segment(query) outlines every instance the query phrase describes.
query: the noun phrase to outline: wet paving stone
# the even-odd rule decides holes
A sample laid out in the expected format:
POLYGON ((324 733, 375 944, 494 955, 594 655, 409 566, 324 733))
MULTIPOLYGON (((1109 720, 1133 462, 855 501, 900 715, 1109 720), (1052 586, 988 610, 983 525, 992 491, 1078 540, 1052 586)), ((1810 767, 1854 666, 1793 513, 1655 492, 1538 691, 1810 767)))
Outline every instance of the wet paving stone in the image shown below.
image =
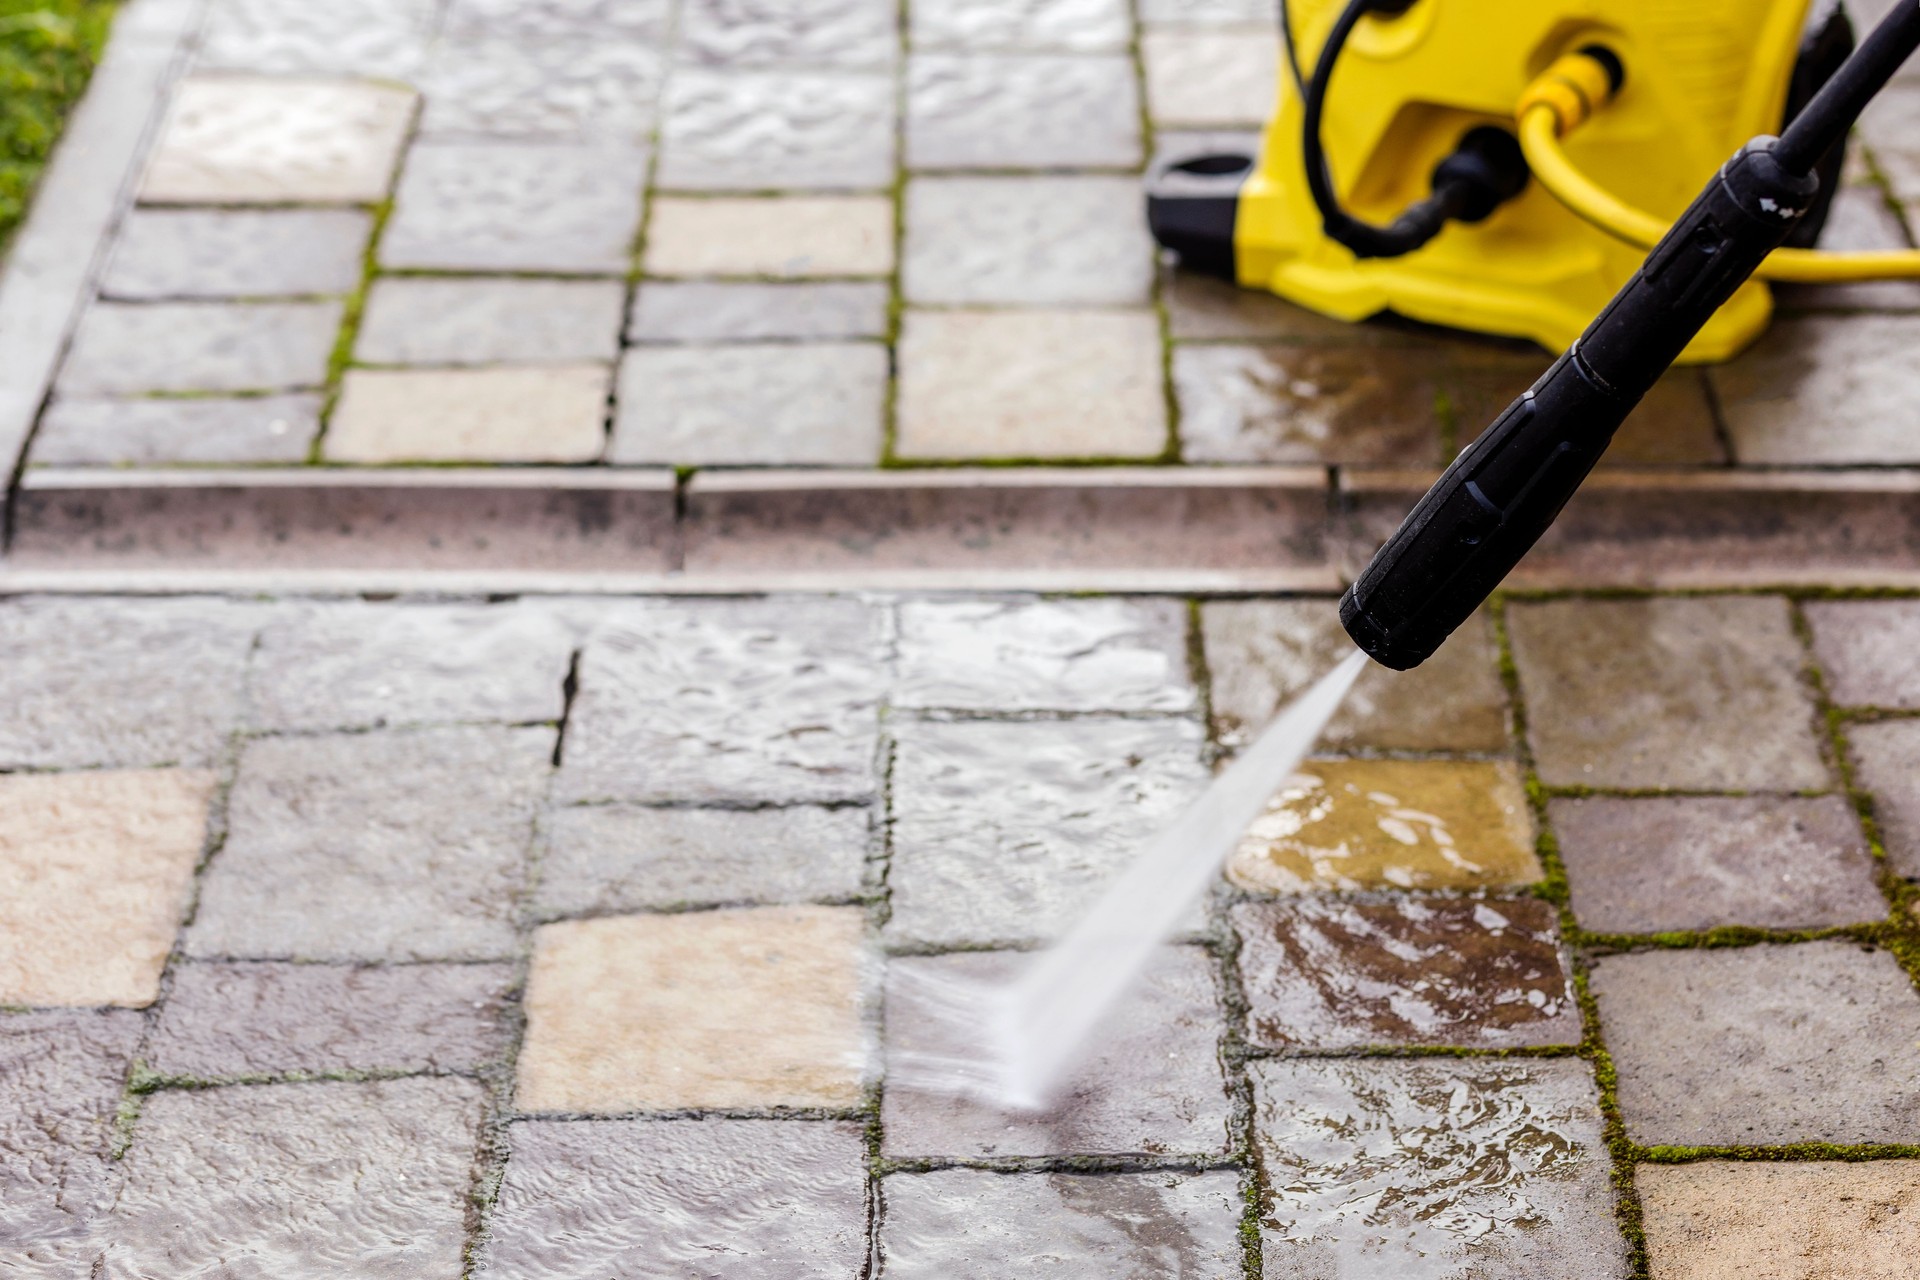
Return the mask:
POLYGON ((1920 1141, 1920 1063, 1912 1049, 1920 1037, 1920 997, 1893 956, 1849 942, 1823 941, 1729 949, 1659 951, 1610 956, 1596 960, 1591 980, 1607 1042, 1619 1077, 1618 1098, 1631 1138, 1645 1145, 1766 1145, 1802 1142, 1905 1143, 1920 1141))
POLYGON ((786 282, 648 281, 636 293, 627 333, 632 343, 717 343, 780 340, 819 341, 886 338, 890 300, 888 286, 881 281, 786 282))
POLYGON ((1149 113, 1158 127, 1191 127, 1260 126, 1274 109, 1281 47, 1272 22, 1263 25, 1191 31, 1149 28, 1140 39, 1149 113))
POLYGON ((456 138, 597 140, 636 145, 648 142, 657 121, 658 101, 666 80, 666 54, 648 44, 597 37, 556 40, 496 36, 445 40, 436 45, 419 78, 426 99, 419 132, 427 139, 456 138))
POLYGON ((626 291, 619 281, 574 281, 500 278, 448 279, 389 277, 373 282, 354 347, 355 360, 370 364, 405 365, 534 364, 613 361, 618 353, 620 321, 626 291))
POLYGON ((1186 607, 1180 601, 1102 598, 1079 600, 910 600, 900 604, 894 706, 981 711, 1191 711, 1198 701, 1188 668, 1186 607))
POLYGON ((1188 344, 1174 352, 1173 378, 1181 410, 1182 458, 1191 463, 1279 463, 1322 462, 1383 465, 1439 464, 1450 371, 1438 352, 1353 345, 1248 347, 1188 344))
POLYGON ((909 61, 906 94, 905 164, 919 170, 1131 167, 1141 163, 1140 114, 1133 61, 1125 56, 916 53, 909 61))
POLYGON ((883 1154, 891 1160, 1135 1154, 1206 1157, 1226 1154, 1230 1105, 1217 1057, 1222 1025, 1208 954, 1195 947, 1170 947, 1156 955, 1125 1003, 1104 1024, 1088 1057, 1060 1086, 1060 1101, 1045 1111, 1009 1111, 952 1091, 949 1063, 973 1061, 979 1052, 976 1029, 945 1018, 942 997, 971 986, 1005 982, 1032 958, 1022 953, 984 952, 893 959, 889 965, 886 1021, 888 1082, 882 1105, 883 1154))
POLYGON ((105 397, 163 392, 278 391, 320 387, 326 381, 330 356, 343 315, 340 302, 242 304, 197 302, 153 304, 96 303, 83 317, 57 384, 60 394, 74 398, 105 397))
POLYGON ((447 34, 463 36, 497 34, 556 38, 569 37, 636 37, 663 43, 669 34, 674 0, 449 0, 443 21, 447 34))
POLYGON ((1239 887, 1256 892, 1291 894, 1328 890, 1419 889, 1474 890, 1528 885, 1541 878, 1525 794, 1517 767, 1505 761, 1312 760, 1272 798, 1229 859, 1226 876, 1239 887))
MULTIPOLYGON (((1821 251, 1877 251, 1909 249, 1911 244, 1900 218, 1889 206, 1885 190, 1875 181, 1848 181, 1838 189, 1819 241, 1821 251)), ((1771 286, 1782 313, 1817 311, 1920 311, 1920 284, 1908 279, 1841 284, 1778 284, 1771 286)), ((1857 161, 1861 151, 1856 147, 1853 155, 1857 161)))
POLYGON ((1620 1280, 1629 1274, 1624 1242, 1615 1226, 1608 1155, 1596 1093, 1587 1064, 1576 1059, 1267 1061, 1249 1064, 1255 1087, 1255 1134, 1268 1186, 1260 1207, 1265 1278, 1275 1280, 1386 1276, 1431 1280, 1550 1274, 1575 1280, 1620 1280))
POLYGON ((333 0, 321 6, 302 0, 221 0, 213 6, 195 63, 198 70, 339 74, 384 79, 406 79, 419 69, 436 18, 435 0, 333 0))
POLYGON ((886 196, 794 196, 694 198, 660 195, 651 202, 643 261, 648 275, 673 277, 746 276, 789 279, 850 276, 881 276, 892 272, 894 260, 894 218, 892 201, 886 196))
POLYGON ((45 466, 141 466, 172 463, 237 464, 305 462, 320 427, 321 396, 317 393, 232 398, 57 400, 47 409, 32 440, 29 464, 45 466))
POLYGON ((894 92, 891 75, 840 72, 683 70, 674 75, 667 96, 656 184, 669 191, 882 189, 893 181, 895 158, 894 92))
POLYGON ((422 1280, 456 1280, 462 1274, 463 1226, 483 1102, 482 1087, 465 1079, 441 1078, 359 1083, 292 1084, 156 1093, 145 1098, 125 1166, 126 1187, 118 1199, 104 1276, 116 1280, 159 1275, 213 1275, 239 1268, 288 1280, 313 1280, 338 1275, 341 1267, 382 1269, 422 1280))
POLYGON ((1831 698, 1838 706, 1920 710, 1920 610, 1920 600, 1809 601, 1803 608, 1814 635, 1814 648, 1831 698))
POLYGON ((610 1275, 658 1276, 712 1273, 743 1279, 844 1280, 859 1273, 866 1254, 866 1184, 862 1131, 853 1123, 746 1119, 521 1122, 509 1129, 510 1157, 476 1276, 501 1280, 536 1275, 554 1280, 597 1280, 610 1275))
POLYGON ((1086 718, 1067 721, 900 723, 895 732, 890 941, 929 946, 1007 944, 1050 937, 1064 931, 1148 839, 1186 807, 1209 777, 1200 759, 1204 734, 1190 719, 1136 720, 1086 718))
POLYGON ((1585 798, 1552 800, 1549 814, 1571 885, 1573 908, 1584 929, 1606 933, 1650 933, 1738 925, 1791 929, 1837 926, 1881 919, 1887 906, 1875 883, 1877 869, 1851 806, 1841 796, 1810 797, 1585 798))
POLYGON ((348 371, 322 448, 327 461, 381 464, 407 462, 464 462, 577 463, 597 460, 605 448, 606 399, 613 372, 604 364, 558 364, 513 368, 392 370, 356 369, 348 371))
POLYGON ((505 1001, 515 977, 509 964, 411 965, 382 968, 272 963, 186 963, 175 970, 169 995, 141 1054, 148 1068, 164 1076, 208 1079, 344 1072, 462 1072, 499 1059, 506 1052, 505 1001))
POLYGON ((1150 296, 1154 254, 1134 177, 1082 176, 917 178, 907 185, 902 290, 910 304, 1054 306, 1146 304, 1150 296))
POLYGON ((1409 898, 1385 903, 1321 902, 1243 904, 1232 909, 1232 924, 1244 942, 1239 961, 1249 1001, 1249 1040, 1262 1049, 1301 1053, 1337 1052, 1386 1045, 1459 1046, 1481 1048, 1577 1044, 1582 1036, 1581 1020, 1562 952, 1554 907, 1542 900, 1526 898, 1476 900, 1409 898))
POLYGON ((1920 720, 1893 720, 1877 723, 1852 725, 1847 729, 1850 755, 1854 763, 1856 783, 1872 795, 1875 816, 1885 844, 1888 861, 1897 873, 1910 879, 1920 879, 1920 720))
POLYGON ((1238 1175, 1232 1172, 1081 1175, 1057 1173, 1006 1174, 954 1168, 923 1174, 895 1174, 882 1183, 886 1212, 881 1233, 881 1275, 892 1280, 989 1280, 1006 1275, 1010 1262, 1068 1280, 1101 1280, 1122 1274, 1140 1280, 1235 1280, 1243 1274, 1238 1226, 1242 1209, 1238 1175))
POLYGON ((1714 790, 1826 788, 1832 780, 1816 733, 1814 703, 1801 675, 1805 658, 1784 600, 1771 597, 1657 598, 1614 600, 1566 600, 1513 606, 1508 618, 1538 771, 1548 785, 1714 790))
POLYGON ((588 643, 580 660, 579 683, 555 790, 562 801, 645 800, 725 802, 864 801, 877 790, 878 692, 882 684, 876 618, 865 606, 848 600, 771 600, 639 607, 606 624, 588 643))
POLYGON ((639 149, 624 146, 515 143, 422 142, 411 148, 399 185, 393 214, 379 246, 380 261, 389 268, 622 275, 628 270, 632 242, 639 223, 645 157, 639 149))
POLYGON ((1920 316, 1794 316, 1777 321, 1754 347, 1737 360, 1713 371, 1737 461, 1747 464, 1796 465, 1867 465, 1920 463, 1920 444, 1906 427, 1912 349, 1920 336, 1920 316))
POLYGON ((165 204, 225 204, 372 203, 384 199, 416 105, 416 95, 407 88, 346 80, 292 80, 274 77, 225 76, 190 78, 179 86, 139 191, 142 202, 165 204))
MULTIPOLYGON (((1405 673, 1370 664, 1321 738, 1323 748, 1501 753, 1510 749, 1507 697, 1498 673, 1498 656, 1490 619, 1479 613, 1452 636, 1426 664, 1405 673)), ((1223 744, 1241 747, 1278 712, 1351 651, 1353 644, 1341 627, 1333 600, 1210 601, 1201 606, 1200 617, 1215 728, 1223 744)))
POLYGON ((679 28, 681 61, 714 66, 795 65, 875 68, 889 66, 897 56, 899 8, 890 0, 683 0, 679 28))
POLYGON ((1635 1173, 1653 1275, 1718 1280, 1765 1276, 1845 1277, 1849 1280, 1899 1280, 1909 1274, 1920 1243, 1920 1160, 1790 1163, 1702 1161, 1671 1165, 1642 1164, 1635 1173))
POLYGON ((216 210, 144 209, 132 211, 123 224, 101 290, 104 297, 127 300, 255 298, 345 294, 358 287, 372 223, 370 214, 357 210, 216 210))
POLYGON ((764 904, 851 900, 862 894, 867 861, 877 841, 873 816, 864 808, 787 807, 755 810, 657 808, 623 805, 599 805, 558 809, 547 818, 548 840, 532 905, 535 913, 547 918, 720 904, 764 904))
MULTIPOLYGON (((1920 85, 1904 74, 1881 92, 1863 114, 1859 123, 1860 135, 1872 153, 1894 197, 1908 205, 1920 200, 1920 146, 1914 142, 1914 126, 1920 119, 1920 85)), ((1875 2, 1868 11, 1878 11, 1883 5, 1875 2)))
POLYGON ((717 465, 834 465, 862 467, 877 465, 882 451, 889 364, 887 347, 875 342, 750 343, 649 348, 630 351, 621 363, 611 451, 612 461, 623 464, 717 465))
POLYGON ((1095 52, 1125 52, 1133 35, 1129 6, 1121 0, 930 0, 910 8, 910 34, 915 50, 999 51, 1004 50, 1095 52))
POLYGON ((199 905, 186 947, 193 956, 354 962, 495 959, 514 954, 513 907, 521 887, 535 810, 546 789, 554 741, 552 730, 464 727, 251 740, 242 751, 229 804, 229 836, 201 882, 199 905))
POLYGON ((519 1057, 515 1104, 521 1111, 598 1112, 784 1107, 854 1108, 860 1104, 868 1072, 867 1033, 861 1021, 865 999, 864 913, 856 908, 786 906, 662 915, 611 917, 546 925, 537 930, 526 997, 527 1035, 519 1057))
MULTIPOLYGON (((1174 341, 1229 340, 1240 342, 1389 343, 1409 346, 1406 333, 1380 323, 1347 323, 1326 318, 1264 290, 1252 289, 1189 270, 1161 265, 1160 276, 1170 333, 1174 341)), ((1261 137, 1255 132, 1183 134, 1156 133, 1157 149, 1161 155, 1217 150, 1249 155, 1256 154, 1261 137)))

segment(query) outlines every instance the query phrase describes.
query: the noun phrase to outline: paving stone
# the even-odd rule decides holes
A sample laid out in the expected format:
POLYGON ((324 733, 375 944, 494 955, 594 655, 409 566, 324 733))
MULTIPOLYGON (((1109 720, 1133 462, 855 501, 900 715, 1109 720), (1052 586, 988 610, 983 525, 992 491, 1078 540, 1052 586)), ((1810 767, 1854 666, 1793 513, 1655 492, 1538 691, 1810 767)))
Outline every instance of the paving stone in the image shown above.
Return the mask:
POLYGON ((1329 1054, 1384 1045, 1462 1046, 1480 1048, 1578 1044, 1582 1037, 1581 1018, 1562 953, 1554 908, 1540 899, 1403 898, 1382 903, 1309 900, 1293 903, 1249 903, 1233 908, 1232 924, 1243 940, 1240 965, 1249 1003, 1249 1038, 1261 1049, 1329 1054))
POLYGON ((240 304, 197 302, 152 304, 96 303, 83 316, 59 379, 59 392, 77 398, 168 392, 276 391, 319 387, 326 381, 329 359, 341 323, 343 306, 338 302, 240 304))
POLYGON ((1132 18, 1125 0, 924 0, 909 11, 911 40, 916 50, 1053 50, 1077 52, 1119 52, 1127 50, 1132 36, 1132 18))
POLYGON ((264 612, 209 599, 142 601, 48 597, 0 601, 0 707, 0 769, 209 763, 220 750, 240 715, 243 666, 264 612))
POLYGON ((720 904, 772 904, 815 900, 848 901, 862 894, 867 860, 875 840, 872 816, 864 808, 787 807, 755 810, 656 808, 621 805, 561 808, 547 818, 548 842, 533 902, 538 915, 553 917, 720 904))
POLYGON ((1916 658, 1916 641, 1920 641, 1920 600, 1835 600, 1807 602, 1803 607, 1814 636, 1814 650, 1833 701, 1839 706, 1920 709, 1920 658, 1916 658))
POLYGON ((600 629, 583 651, 557 791, 561 800, 782 801, 863 801, 877 788, 878 693, 882 683, 874 615, 854 600, 774 600, 641 607, 600 629))
POLYGON ((440 721, 552 722, 560 720, 573 640, 559 619, 547 611, 511 606, 475 607, 344 602, 311 605, 281 614, 263 630, 252 663, 249 692, 255 725, 271 731, 302 731, 361 728, 440 721))
POLYGON ((509 1129, 511 1154, 476 1275, 483 1277, 549 1276, 550 1280, 595 1280, 610 1275, 661 1276, 699 1273, 805 1280, 842 1280, 859 1272, 866 1254, 867 1195, 862 1132, 857 1123, 713 1118, 678 1121, 522 1121, 509 1129))
POLYGON ((643 262, 649 276, 763 276, 785 278, 888 275, 894 266, 894 217, 892 200, 884 196, 794 196, 694 198, 659 195, 652 199, 643 262))
POLYGON ((1178 346, 1173 356, 1173 378, 1181 414, 1182 456, 1186 461, 1208 463, 1271 463, 1324 462, 1354 464, 1439 464, 1448 378, 1443 358, 1435 351, 1388 349, 1354 345, 1254 347, 1178 346))
POLYGON ((1646 1145, 1766 1145, 1802 1142, 1913 1143, 1920 1137, 1920 1061, 1912 1051, 1920 1036, 1920 997, 1893 956, 1846 941, 1724 949, 1650 951, 1597 959, 1590 979, 1619 1081, 1618 1099, 1631 1138, 1646 1145))
POLYGON ((187 963, 175 969, 171 990, 142 1053, 147 1066, 164 1075, 209 1079, 311 1072, 461 1072, 501 1059, 506 1050, 505 999, 515 977, 510 965, 412 965, 384 968, 272 963, 187 963))
POLYGON ((1262 0, 1141 0, 1139 11, 1141 21, 1146 24, 1172 26, 1247 25, 1266 21, 1271 28, 1277 12, 1262 0))
POLYGON ((666 81, 666 56, 657 46, 602 35, 554 40, 502 35, 476 38, 457 37, 437 43, 420 77, 426 103, 421 122, 422 137, 602 140, 632 145, 646 144, 656 126, 659 97, 666 81))
POLYGON ((606 399, 612 371, 604 364, 559 364, 518 368, 392 370, 356 369, 348 370, 323 448, 327 461, 365 463, 480 461, 485 462, 592 462, 605 448, 606 399))
POLYGON ((438 7, 433 0, 333 0, 320 6, 305 0, 220 0, 213 6, 196 60, 196 68, 283 73, 329 73, 403 80, 416 71, 423 59, 438 7))
POLYGON ((371 215, 359 210, 210 210, 142 209, 131 212, 122 226, 101 290, 105 297, 138 300, 193 298, 287 297, 307 295, 345 294, 360 286, 363 257, 372 227, 371 215))
POLYGON ((1777 321, 1755 346, 1736 361, 1712 371, 1737 461, 1747 464, 1804 465, 1912 464, 1920 461, 1920 444, 1906 427, 1912 350, 1920 337, 1920 316, 1792 316, 1777 321))
MULTIPOLYGON (((1702 369, 1675 369, 1660 379, 1625 421, 1608 447, 1601 464, 1607 467, 1719 466, 1727 462, 1702 369)), ((1519 353, 1451 343, 1433 349, 1453 348, 1455 360, 1462 366, 1450 371, 1440 391, 1460 445, 1471 442, 1547 369, 1546 354, 1519 353)))
POLYGON ((878 342, 810 343, 762 343, 646 348, 630 351, 621 361, 611 458, 621 464, 664 463, 679 465, 822 465, 873 466, 880 460, 889 369, 888 350, 878 342))
POLYGON ((351 962, 496 959, 516 950, 513 916, 536 809, 546 790, 554 737, 551 730, 466 727, 252 740, 242 751, 230 800, 228 839, 205 875, 186 949, 194 956, 351 962))
POLYGON ((896 453, 904 459, 1160 457, 1167 445, 1166 409, 1161 387, 1158 325, 1150 312, 1062 311, 1025 312, 907 312, 900 342, 896 453))
POLYGON ((1572 886, 1572 905, 1583 927, 1597 932, 1632 933, 1709 929, 1726 924, 1801 930, 1883 919, 1887 906, 1875 883, 1876 866, 1851 807, 1841 796, 1815 797, 1582 798, 1552 800, 1549 813, 1572 886))
POLYGON ((681 61, 717 66, 794 65, 852 67, 888 67, 897 55, 899 7, 890 0, 684 0, 679 25, 681 61))
POLYGON ((802 71, 726 71, 693 69, 676 73, 668 90, 656 184, 668 190, 880 189, 893 182, 895 157, 894 91, 891 75, 802 71))
POLYGON ((126 1188, 115 1207, 117 1241, 106 1257, 105 1280, 164 1275, 255 1274, 298 1280, 337 1275, 342 1265, 429 1280, 453 1280, 462 1275, 464 1225, 484 1096, 481 1085, 454 1077, 359 1083, 315 1083, 156 1093, 145 1098, 126 1165, 126 1188))
POLYGON ((1856 784, 1873 794, 1877 823, 1884 839, 1888 860, 1895 872, 1910 879, 1920 879, 1920 721, 1898 720, 1854 725, 1848 728, 1849 749, 1854 762, 1856 784))
POLYGON ((631 147, 561 144, 425 142, 412 146, 399 185, 394 212, 380 245, 381 262, 391 268, 624 275, 640 217, 640 201, 645 169, 643 152, 631 147))
POLYGON ((639 343, 710 343, 779 340, 825 341, 862 338, 879 339, 888 336, 889 288, 881 281, 802 283, 649 281, 637 291, 628 328, 628 340, 639 343))
POLYGON ((355 360, 369 364, 424 365, 531 364, 614 360, 618 354, 620 318, 626 299, 622 282, 495 278, 459 279, 388 277, 373 282, 354 347, 355 360))
POLYGON ((501 34, 542 37, 639 37, 664 43, 670 32, 674 0, 450 0, 445 12, 444 29, 450 35, 501 34))
POLYGON ((908 63, 905 150, 909 169, 1041 169, 1067 167, 1136 167, 1141 161, 1140 114, 1133 61, 1126 55, 973 54, 915 53, 908 63))
POLYGON ((1920 145, 1915 142, 1915 126, 1920 123, 1920 82, 1903 75, 1880 92, 1859 119, 1860 138, 1871 151, 1878 168, 1883 173, 1894 196, 1908 204, 1920 200, 1920 145))
MULTIPOLYGON (((1342 342, 1408 345, 1405 331, 1379 321, 1348 323, 1322 316, 1268 292, 1175 267, 1160 266, 1161 291, 1172 337, 1176 340, 1231 340, 1245 342, 1342 342)), ((1259 134, 1191 135, 1196 145, 1174 147, 1167 132, 1156 132, 1157 151, 1163 154, 1221 150, 1254 155, 1260 143, 1259 134)))
MULTIPOLYGON (((1821 251, 1860 251, 1905 250, 1911 247, 1905 228, 1888 202, 1887 193, 1876 180, 1850 181, 1839 187, 1818 243, 1821 251)), ((1920 311, 1920 284, 1908 279, 1844 284, 1772 284, 1777 303, 1783 311, 1845 310, 1920 311)), ((1852 154, 1857 159, 1861 150, 1856 144, 1852 154)))
POLYGON ((1549 1274, 1569 1280, 1622 1280, 1630 1274, 1624 1242, 1616 1226, 1602 1119, 1588 1066, 1578 1059, 1265 1061, 1248 1064, 1254 1083, 1256 1140, 1269 1189, 1262 1207, 1261 1228, 1265 1280, 1392 1276, 1409 1280, 1445 1280, 1549 1274))
POLYGON ((906 229, 902 282, 905 299, 914 304, 1054 306, 1144 304, 1151 294, 1154 254, 1136 178, 1096 176, 918 178, 906 186, 906 229))
POLYGON ((1920 1245, 1920 1160, 1771 1163, 1767 1162, 1707 1161, 1637 1167, 1636 1180, 1653 1274, 1700 1280, 1743 1280, 1755 1277, 1804 1277, 1815 1280, 1899 1280, 1909 1274, 1920 1245))
POLYGON ((315 393, 220 399, 198 397, 182 399, 56 400, 46 411, 32 440, 30 463, 45 466, 139 466, 174 463, 199 464, 304 463, 320 426, 321 396, 315 393))
POLYGON ((1088 718, 1067 721, 899 723, 893 773, 893 855, 889 879, 892 909, 887 935, 897 943, 947 947, 1044 939, 1063 933, 1151 836, 1180 813, 1207 781, 1199 726, 1185 719, 1129 720, 1088 718))
POLYGON ((168 204, 374 203, 384 198, 414 111, 416 94, 403 87, 345 80, 304 80, 281 77, 222 76, 189 79, 180 84, 139 190, 142 202, 168 204))
MULTIPOLYGON (((1407 673, 1369 664, 1320 740, 1324 748, 1499 753, 1509 749, 1507 697, 1498 672, 1498 654, 1490 621, 1483 612, 1461 627, 1427 662, 1407 673)), ((1331 600, 1210 601, 1200 607, 1201 633, 1209 676, 1215 732, 1224 744, 1236 748, 1248 742, 1275 715, 1351 651, 1351 641, 1339 625, 1337 607, 1331 600)))
POLYGON ((867 1034, 862 1025, 864 912, 857 908, 788 906, 676 914, 614 917, 549 924, 537 929, 526 997, 528 1032, 518 1060, 517 1107, 529 1111, 600 1112, 760 1107, 857 1107, 867 1077, 867 1034))
POLYGON ((886 1210, 881 1236, 882 1274, 892 1280, 989 1280, 1005 1275, 1010 1261, 1068 1280, 1100 1280, 1122 1274, 1142 1280, 1234 1280, 1243 1275, 1238 1227, 1242 1207, 1237 1174, 1230 1172, 1085 1175, 1054 1173, 1008 1174, 952 1168, 924 1174, 895 1174, 882 1183, 886 1210))
POLYGON ((1507 761, 1314 760, 1277 792, 1228 860, 1227 877, 1245 890, 1289 894, 1330 890, 1411 889, 1487 889, 1531 884, 1541 878, 1525 794, 1517 768, 1507 761))
POLYGON ((1620 600, 1570 600, 1516 605, 1509 611, 1509 625, 1539 774, 1547 785, 1713 790, 1822 789, 1832 784, 1815 729, 1815 709, 1801 675, 1804 658, 1784 600, 1767 597, 1654 598, 1620 600))
POLYGON ((1273 24, 1192 31, 1148 28, 1140 38, 1149 113, 1157 127, 1214 127, 1263 124, 1275 108, 1281 45, 1273 24))
POLYGON ((1185 603, 1176 600, 1097 598, 1077 600, 923 600, 903 602, 899 611, 894 706, 985 711, 1192 711, 1198 700, 1188 669, 1185 603))
POLYGON ((1058 1091, 1061 1100, 1045 1111, 1012 1111, 954 1092, 946 1063, 971 1061, 979 1054, 978 1029, 952 1020, 944 997, 969 987, 1007 982, 1030 957, 1008 952, 967 952, 935 957, 896 958, 889 965, 887 1007, 888 1081, 882 1104, 883 1155, 891 1160, 1135 1154, 1203 1157, 1227 1152, 1230 1105, 1217 1056, 1222 1027, 1208 955, 1196 947, 1169 947, 1157 954, 1120 1008, 1104 1022, 1084 1063, 1073 1069, 1058 1091), (926 1079, 922 1064, 930 1064, 936 1079, 926 1079))

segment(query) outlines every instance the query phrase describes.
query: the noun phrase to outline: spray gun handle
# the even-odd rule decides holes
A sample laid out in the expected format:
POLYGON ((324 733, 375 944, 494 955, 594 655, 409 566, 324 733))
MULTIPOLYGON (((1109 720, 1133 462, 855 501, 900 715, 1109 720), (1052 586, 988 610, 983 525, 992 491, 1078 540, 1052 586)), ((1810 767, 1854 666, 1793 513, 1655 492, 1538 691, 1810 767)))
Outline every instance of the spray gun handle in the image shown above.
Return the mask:
POLYGON ((1817 178, 1787 171, 1773 159, 1774 138, 1755 139, 1727 162, 1580 338, 1455 460, 1347 591, 1339 607, 1343 624, 1359 647, 1388 668, 1408 669, 1424 661, 1485 600, 1547 529, 1599 459, 1618 427, 1711 316, 1786 237, 1816 195, 1817 178))

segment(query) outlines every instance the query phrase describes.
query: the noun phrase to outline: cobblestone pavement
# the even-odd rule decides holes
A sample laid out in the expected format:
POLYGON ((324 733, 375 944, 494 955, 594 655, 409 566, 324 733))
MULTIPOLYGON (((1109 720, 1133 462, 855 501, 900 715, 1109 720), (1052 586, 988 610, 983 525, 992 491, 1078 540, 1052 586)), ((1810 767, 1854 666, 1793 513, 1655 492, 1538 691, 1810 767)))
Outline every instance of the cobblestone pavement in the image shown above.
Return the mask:
POLYGON ((1314 759, 1247 834, 1203 916, 1165 948, 1054 1114, 1010 1117, 913 1086, 898 1068, 957 1046, 909 993, 922 978, 1003 974, 1075 914, 1099 882, 1340 646, 1329 598, 776 597, 703 600, 11 597, 0 606, 0 1271, 33 1278, 803 1276, 1514 1277, 1906 1277, 1920 1243, 1920 599, 1779 594, 1507 597, 1414 675, 1369 672, 1314 759))

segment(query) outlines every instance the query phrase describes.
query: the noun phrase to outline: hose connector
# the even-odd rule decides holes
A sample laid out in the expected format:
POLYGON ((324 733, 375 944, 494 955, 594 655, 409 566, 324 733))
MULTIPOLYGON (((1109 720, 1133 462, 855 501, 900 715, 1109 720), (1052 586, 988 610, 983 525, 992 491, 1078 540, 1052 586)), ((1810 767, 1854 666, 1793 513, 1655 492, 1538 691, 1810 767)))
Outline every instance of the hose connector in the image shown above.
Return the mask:
POLYGON ((1586 122, 1596 111, 1608 103, 1624 83, 1624 65, 1615 53, 1601 45, 1590 44, 1555 61, 1524 90, 1517 103, 1516 118, 1522 118, 1535 107, 1544 106, 1552 110, 1556 120, 1556 134, 1563 137, 1586 122))

